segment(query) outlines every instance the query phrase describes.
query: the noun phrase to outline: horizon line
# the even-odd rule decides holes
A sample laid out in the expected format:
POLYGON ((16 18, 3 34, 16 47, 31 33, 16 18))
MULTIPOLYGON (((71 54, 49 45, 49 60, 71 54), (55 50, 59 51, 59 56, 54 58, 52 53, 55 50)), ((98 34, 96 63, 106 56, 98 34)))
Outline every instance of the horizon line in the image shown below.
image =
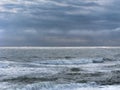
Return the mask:
POLYGON ((10 49, 62 49, 62 48, 66 49, 77 48, 75 49, 86 48, 120 48, 120 46, 0 46, 0 49, 4 48, 3 49, 5 48, 10 49))

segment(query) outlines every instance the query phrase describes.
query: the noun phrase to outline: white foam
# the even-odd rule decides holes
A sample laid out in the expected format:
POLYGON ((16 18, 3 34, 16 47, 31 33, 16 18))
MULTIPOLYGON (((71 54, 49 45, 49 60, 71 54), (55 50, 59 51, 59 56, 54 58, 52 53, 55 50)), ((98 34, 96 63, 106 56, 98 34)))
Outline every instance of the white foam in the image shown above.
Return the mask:
POLYGON ((59 59, 57 60, 48 60, 38 62, 41 64, 54 65, 68 65, 81 64, 92 63, 92 59, 75 59, 69 60, 63 59, 59 59))
POLYGON ((43 74, 48 75, 56 74, 56 73, 60 72, 60 71, 53 68, 30 68, 22 67, 24 68, 20 67, 10 67, 8 68, 2 68, 0 69, 0 73, 1 77, 0 80, 7 78, 12 78, 26 75, 30 75, 28 74, 32 75, 32 73, 42 73, 40 74, 42 77, 43 74))
POLYGON ((44 83, 46 82, 42 83, 38 83, 25 85, 19 85, 13 84, 15 85, 11 84, 11 87, 8 83, 4 83, 0 85, 0 89, 5 90, 119 90, 120 89, 120 85, 105 86, 99 86, 92 84, 94 85, 88 84, 77 84, 73 83, 69 84, 57 84, 49 82, 44 83), (5 86, 2 86, 3 85, 5 86))
POLYGON ((0 63, 0 68, 8 68, 9 67, 9 63, 1 62, 0 63))
POLYGON ((46 86, 46 84, 43 88, 39 87, 40 85, 35 86, 29 85, 28 85, 22 89, 20 90, 119 90, 120 88, 120 86, 89 86, 88 84, 88 87, 85 83, 85 85, 77 84, 61 84, 59 85, 53 85, 55 86, 50 85, 46 86))

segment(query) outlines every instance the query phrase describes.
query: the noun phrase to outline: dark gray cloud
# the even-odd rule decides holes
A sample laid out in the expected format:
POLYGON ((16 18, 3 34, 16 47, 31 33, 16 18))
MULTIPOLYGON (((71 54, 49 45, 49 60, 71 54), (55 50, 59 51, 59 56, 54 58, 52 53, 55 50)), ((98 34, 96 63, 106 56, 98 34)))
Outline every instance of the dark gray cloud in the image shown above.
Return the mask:
POLYGON ((0 46, 102 46, 119 46, 120 44, 120 11, 119 13, 120 5, 119 7, 120 1, 118 0, 1 0, 0 5, 0 46))

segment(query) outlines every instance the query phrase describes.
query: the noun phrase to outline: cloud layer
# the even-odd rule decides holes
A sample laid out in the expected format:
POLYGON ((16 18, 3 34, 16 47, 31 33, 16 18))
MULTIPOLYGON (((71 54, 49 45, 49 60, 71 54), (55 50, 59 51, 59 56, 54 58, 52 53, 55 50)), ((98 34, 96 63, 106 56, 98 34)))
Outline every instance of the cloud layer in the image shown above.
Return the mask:
POLYGON ((120 5, 119 7, 120 1, 118 0, 1 0, 0 3, 0 46, 102 46, 116 46, 120 45, 120 11, 119 13, 120 5))

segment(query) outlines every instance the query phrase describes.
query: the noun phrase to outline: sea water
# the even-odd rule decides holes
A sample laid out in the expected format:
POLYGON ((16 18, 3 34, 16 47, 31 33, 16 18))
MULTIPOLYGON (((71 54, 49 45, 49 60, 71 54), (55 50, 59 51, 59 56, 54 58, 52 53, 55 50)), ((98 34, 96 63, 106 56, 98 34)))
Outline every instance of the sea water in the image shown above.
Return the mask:
POLYGON ((35 47, 37 48, 31 47, 21 47, 23 48, 18 47, 10 48, 11 47, 7 47, 5 48, 0 48, 0 90, 119 90, 120 88, 120 48, 118 47, 114 48, 110 47, 101 47, 97 48, 97 47, 92 48, 88 47, 84 47, 80 48, 80 47, 75 48, 69 47, 71 48, 49 48, 35 47))

